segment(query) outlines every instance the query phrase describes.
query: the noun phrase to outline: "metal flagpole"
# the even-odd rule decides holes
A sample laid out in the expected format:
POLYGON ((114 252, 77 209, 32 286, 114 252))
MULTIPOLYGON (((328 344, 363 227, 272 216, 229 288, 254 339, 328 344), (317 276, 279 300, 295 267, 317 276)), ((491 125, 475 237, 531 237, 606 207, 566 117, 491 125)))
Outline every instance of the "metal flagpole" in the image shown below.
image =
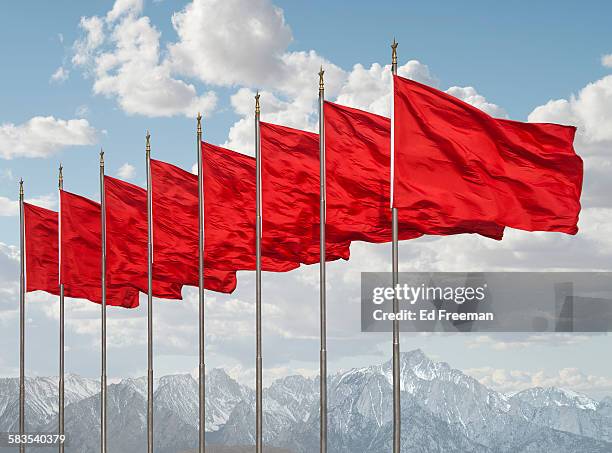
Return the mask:
POLYGON ((261 298, 261 157, 260 134, 260 96, 258 92, 255 97, 255 136, 256 170, 256 453, 262 453, 262 424, 263 420, 262 399, 262 347, 261 314, 262 309, 261 298))
MULTIPOLYGON (((400 453, 401 441, 401 416, 400 393, 400 354, 399 331, 399 321, 394 319, 393 324, 393 453, 400 453)), ((396 288, 399 282, 398 273, 399 266, 398 253, 398 215, 397 208, 393 207, 394 156, 394 134, 393 91, 392 89, 391 114, 391 197, 392 219, 392 280, 393 288, 396 288)), ((398 43, 394 40, 391 46, 392 50, 392 74, 397 75, 397 47, 398 43)), ((399 312, 399 305, 396 292, 394 290, 393 307, 394 314, 399 312)))
POLYGON ((148 264, 147 268, 148 278, 148 328, 147 326, 148 338, 147 399, 147 453, 153 453, 153 361, 153 307, 152 298, 153 250, 152 242, 153 238, 152 225, 152 193, 151 182, 150 159, 151 150, 150 141, 150 135, 147 130, 146 139, 146 160, 147 182, 147 219, 148 231, 147 235, 148 241, 148 264))
POLYGON ((199 453, 205 453, 205 323, 204 310, 205 312, 204 284, 204 215, 203 182, 202 155, 201 149, 202 131, 201 121, 202 117, 198 112, 197 121, 197 151, 198 173, 199 234, 199 247, 198 251, 199 267, 199 453))
MULTIPOLYGON (((20 364, 19 387, 19 433, 22 437, 25 432, 25 248, 24 199, 23 180, 20 180, 19 193, 20 225, 20 300, 19 304, 20 316, 20 364)), ((20 453, 25 452, 25 445, 21 442, 19 448, 20 453)))
POLYGON ((104 179, 104 153, 101 149, 100 156, 100 186, 101 208, 101 241, 102 245, 101 256, 101 291, 102 295, 101 306, 101 414, 100 412, 101 420, 101 453, 106 453, 107 441, 106 423, 107 397, 106 393, 107 389, 106 372, 106 228, 105 198, 104 179))
POLYGON ((319 135, 320 167, 320 453, 326 453, 327 449, 327 372, 326 327, 326 178, 325 155, 324 107, 324 71, 322 66, 319 73, 319 135))
MULTIPOLYGON (((60 317, 59 321, 60 325, 60 329, 59 350, 60 348, 59 361, 58 406, 58 433, 60 436, 64 435, 64 367, 65 369, 64 355, 64 286, 61 282, 61 265, 58 275, 60 275, 59 292, 59 305, 60 317)), ((63 190, 63 168, 61 163, 59 167, 58 188, 59 191, 63 190)), ((61 264, 61 226, 58 228, 59 236, 58 246, 59 256, 59 261, 61 264)), ((59 453, 64 453, 64 442, 59 442, 59 453)), ((61 225, 61 201, 60 204, 60 211, 59 216, 61 225)))

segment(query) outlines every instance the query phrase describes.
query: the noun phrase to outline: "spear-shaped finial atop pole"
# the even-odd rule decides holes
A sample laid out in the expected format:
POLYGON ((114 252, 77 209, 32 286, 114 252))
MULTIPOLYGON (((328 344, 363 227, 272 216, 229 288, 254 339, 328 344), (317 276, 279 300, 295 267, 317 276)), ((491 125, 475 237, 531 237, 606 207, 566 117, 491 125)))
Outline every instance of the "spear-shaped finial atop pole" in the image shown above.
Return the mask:
POLYGON ((392 50, 392 64, 393 66, 397 66, 397 48, 398 44, 394 36, 393 42, 391 46, 392 50))
POLYGON ((319 76, 319 91, 322 92, 324 91, 324 72, 322 65, 318 74, 319 76))
POLYGON ((61 163, 60 162, 59 169, 58 184, 58 188, 61 190, 63 186, 63 167, 61 163))
POLYGON ((197 133, 200 134, 202 133, 202 116, 200 112, 198 112, 197 119, 197 133))
POLYGON ((100 154, 100 166, 103 167, 104 167, 104 152, 102 148, 101 147, 100 154))
POLYGON ((151 151, 150 138, 151 136, 148 130, 147 129, 146 136, 146 155, 149 156, 151 151))
POLYGON ((20 197, 23 197, 24 193, 23 184, 23 179, 20 179, 20 184, 19 182, 20 186, 19 193, 20 197))
POLYGON ((259 98, 260 100, 260 95, 258 91, 257 92, 255 96, 255 102, 256 100, 255 109, 255 113, 258 114, 260 113, 260 103, 259 98))

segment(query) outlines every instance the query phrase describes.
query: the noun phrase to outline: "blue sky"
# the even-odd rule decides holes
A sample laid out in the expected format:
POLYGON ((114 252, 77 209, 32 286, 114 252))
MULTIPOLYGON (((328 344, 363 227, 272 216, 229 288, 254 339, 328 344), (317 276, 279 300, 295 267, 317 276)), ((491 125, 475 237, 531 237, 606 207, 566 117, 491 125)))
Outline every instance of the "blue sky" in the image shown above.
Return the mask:
MULTIPOLYGON (((218 1, 189 2, 118 0, 116 17, 109 19, 112 2, 38 2, 33 9, 14 1, 1 5, 0 24, 3 64, 0 92, 0 242, 6 256, 18 242, 18 220, 14 213, 18 177, 24 177, 27 197, 35 197, 54 208, 58 162, 65 164, 65 189, 96 198, 98 190, 98 150, 105 147, 108 174, 121 174, 138 185, 144 182, 144 134, 151 129, 154 157, 190 168, 195 160, 194 119, 188 107, 157 98, 166 78, 143 98, 133 95, 142 88, 134 53, 121 54, 113 37, 124 32, 125 46, 143 39, 142 51, 159 48, 154 62, 143 65, 195 90, 198 97, 212 91, 217 100, 204 121, 205 139, 250 153, 252 92, 261 87, 264 119, 310 129, 317 117, 313 102, 317 88, 316 71, 321 63, 328 69, 330 98, 384 115, 385 69, 394 35, 399 42, 400 67, 412 59, 402 74, 444 89, 457 86, 462 97, 489 112, 520 120, 557 121, 579 126, 577 149, 587 161, 582 231, 574 242, 560 235, 531 235, 513 231, 503 244, 492 244, 477 238, 424 239, 402 245, 403 270, 483 270, 602 269, 612 261, 612 245, 600 237, 612 208, 606 200, 612 117, 612 61, 607 65, 601 58, 612 53, 612 3, 603 1, 578 2, 378 2, 230 0, 227 12, 218 1), (34 116, 79 122, 67 127, 78 136, 58 137, 54 146, 27 144, 44 157, 24 157, 25 151, 14 152, 8 125, 20 131, 34 116), (78 48, 89 36, 79 24, 82 17, 97 17, 102 24, 103 41, 92 48, 86 63, 74 63, 78 48), (96 58, 106 54, 122 62, 102 75, 96 58), (185 23, 173 26, 172 15, 184 13, 185 23), (250 61, 249 55, 262 53, 262 62, 250 61), (189 38, 202 40, 197 47, 189 47, 189 38), (132 172, 118 172, 125 163, 133 167, 132 172), (59 67, 67 76, 52 79, 59 67), (151 112, 151 105, 160 106, 160 115, 151 112), (126 78, 108 79, 123 71, 126 78), (108 83, 96 93, 98 81, 108 83), (225 54, 214 54, 218 46, 225 54), (125 30, 144 34, 132 36, 125 30)), ((496 370, 521 370, 531 376, 542 368, 549 377, 568 367, 602 379, 595 393, 612 393, 612 367, 601 360, 611 344, 608 335, 592 339, 542 338, 407 338, 403 347, 421 346, 430 354, 489 379, 496 370)), ((283 320, 295 325, 288 311, 273 318, 268 341, 285 338, 287 346, 276 346, 279 359, 271 360, 278 376, 296 370, 316 370, 316 313, 308 308, 309 323, 288 340, 283 320), (308 350, 301 359, 290 359, 292 348, 308 350)), ((331 352, 336 340, 339 351, 354 338, 364 347, 363 354, 330 354, 335 369, 380 361, 388 356, 383 336, 365 338, 357 332, 357 318, 335 325, 331 318, 331 352)), ((358 245, 353 263, 334 264, 330 276, 338 279, 335 297, 348 301, 355 296, 351 272, 386 269, 387 246, 358 245)), ((246 330, 223 352, 211 337, 212 363, 234 368, 246 380, 251 373, 249 316, 239 321, 246 330)), ((95 344, 96 312, 83 310, 90 329, 72 327, 75 372, 96 375, 95 344)), ((286 287, 276 299, 289 305, 314 301, 317 293, 314 267, 270 280, 286 287)), ((191 371, 195 364, 189 328, 185 338, 177 337, 175 347, 159 352, 163 372, 191 371)), ((38 327, 30 348, 42 347, 55 328, 51 300, 36 294, 31 322, 38 327)), ((0 269, 8 296, 0 306, 0 324, 14 322, 15 260, 7 258, 0 269)), ((144 346, 140 341, 134 351, 115 355, 114 376, 138 375, 145 364, 133 362, 144 346)), ((244 274, 236 297, 218 296, 231 311, 252 307, 252 278, 244 274)), ((33 353, 32 372, 51 375, 56 367, 53 353, 33 353)), ((165 328, 174 329, 189 321, 192 305, 185 305, 165 328)), ((0 374, 11 374, 16 366, 16 356, 0 362, 0 374)), ((211 318, 218 338, 234 321, 211 318)), ((15 345, 15 326, 3 330, 1 345, 15 345)), ((500 386, 520 385, 508 378, 500 386)), ((135 326, 145 318, 140 310, 135 326)))

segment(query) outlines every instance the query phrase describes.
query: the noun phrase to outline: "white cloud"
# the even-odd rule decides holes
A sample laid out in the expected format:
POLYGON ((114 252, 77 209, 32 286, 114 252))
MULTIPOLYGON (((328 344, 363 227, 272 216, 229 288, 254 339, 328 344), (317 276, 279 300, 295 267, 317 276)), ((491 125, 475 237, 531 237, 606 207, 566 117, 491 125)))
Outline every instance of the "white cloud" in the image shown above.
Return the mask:
POLYGON ((60 66, 51 76, 50 81, 53 82, 57 83, 61 83, 68 79, 69 75, 69 70, 68 70, 62 66, 60 66))
POLYGON ((603 55, 601 59, 601 64, 605 67, 612 68, 612 54, 606 54, 608 55, 603 55))
POLYGON ((462 87, 454 86, 445 91, 449 94, 460 99, 485 112, 495 117, 507 117, 505 110, 495 104, 488 102, 485 97, 477 92, 474 87, 462 87))
POLYGON ((573 95, 566 99, 551 100, 545 104, 534 109, 527 118, 533 122, 551 122, 578 126, 575 144, 575 149, 584 160, 585 176, 582 200, 584 206, 595 207, 611 207, 612 203, 609 194, 612 189, 612 182, 609 177, 609 173, 612 168, 612 75, 608 75, 587 85, 580 90, 577 95, 573 95))
POLYGON ((75 65, 84 67, 88 73, 94 80, 93 89, 94 93, 115 99, 126 113, 162 117, 180 114, 193 116, 199 111, 207 115, 216 105, 216 96, 212 91, 199 95, 194 85, 173 77, 170 64, 167 60, 160 58, 160 33, 150 22, 149 17, 138 17, 142 10, 142 1, 118 0, 105 19, 95 16, 81 19, 81 27, 85 33, 84 37, 75 43, 73 61, 75 65))
POLYGON ((84 37, 76 41, 73 46, 74 54, 71 62, 76 66, 89 64, 93 58, 94 51, 100 47, 104 41, 105 38, 103 29, 104 23, 100 17, 95 16, 91 17, 81 17, 79 26, 85 33, 84 37))
POLYGON ((117 176, 122 179, 128 180, 133 178, 135 174, 135 170, 136 170, 134 166, 126 162, 119 168, 117 172, 117 176))
MULTIPOLYGON (((19 200, 12 200, 6 197, 0 196, 0 217, 15 216, 19 215, 19 200)), ((26 198, 25 201, 32 204, 49 209, 54 209, 57 205, 57 197, 53 194, 48 194, 37 197, 26 198)))
POLYGON ((213 85, 232 85, 263 86, 275 80, 283 66, 282 56, 292 39, 291 30, 285 22, 283 12, 267 0, 194 0, 181 11, 173 15, 172 22, 180 41, 169 46, 169 50, 173 67, 179 72, 199 78, 203 81, 213 85))
POLYGON ((483 385, 505 393, 511 393, 535 387, 555 387, 569 389, 578 392, 585 392, 592 394, 609 393, 612 389, 612 378, 582 373, 577 368, 564 368, 555 373, 548 373, 542 370, 532 371, 498 369, 490 367, 484 367, 464 370, 466 374, 473 376, 483 385))
MULTIPOLYGON (((252 139, 247 139, 252 100, 237 108, 237 101, 257 88, 269 94, 262 101, 262 113, 293 127, 312 129, 316 123, 317 75, 320 66, 325 67, 326 98, 388 116, 390 103, 390 66, 373 65, 368 69, 358 64, 348 73, 313 50, 288 51, 293 35, 282 10, 268 0, 194 0, 172 16, 172 22, 179 39, 162 47, 160 34, 147 16, 142 16, 142 0, 117 0, 106 17, 83 18, 80 25, 86 35, 75 44, 74 64, 88 68, 94 80, 94 92, 115 99, 126 113, 150 116, 192 115, 197 111, 209 112, 216 106, 216 95, 211 91, 199 97, 195 86, 184 81, 181 77, 195 78, 208 86, 239 86, 231 103, 241 117, 231 129, 225 145, 237 148, 252 148, 252 139)), ((438 85, 427 66, 417 61, 410 61, 398 69, 400 75, 432 85, 438 85)), ((495 114, 504 113, 499 107, 488 102, 471 87, 453 87, 452 92, 478 107, 495 114)))
POLYGON ((94 143, 96 138, 96 132, 86 119, 73 119, 69 120, 57 119, 52 116, 43 117, 37 116, 22 124, 5 123, 0 125, 0 158, 9 159, 17 157, 47 157, 68 146, 90 145, 94 143))
MULTIPOLYGON (((391 94, 391 66, 374 63, 368 69, 360 64, 356 64, 348 75, 347 82, 343 85, 337 98, 338 103, 385 116, 390 116, 391 94)), ((438 82, 436 78, 432 76, 428 67, 417 60, 412 60, 398 67, 398 75, 408 78, 433 86, 437 86, 438 82)))
POLYGON ((612 74, 602 78, 583 87, 578 94, 566 99, 552 100, 545 104, 534 109, 529 116, 529 121, 536 122, 555 122, 563 124, 569 124, 578 126, 578 143, 581 150, 592 153, 603 152, 609 152, 612 141, 612 74))
POLYGON ((141 13, 143 8, 143 0, 116 0, 111 11, 108 12, 106 16, 106 20, 110 22, 114 21, 124 15, 128 15, 133 16, 137 15, 141 13))

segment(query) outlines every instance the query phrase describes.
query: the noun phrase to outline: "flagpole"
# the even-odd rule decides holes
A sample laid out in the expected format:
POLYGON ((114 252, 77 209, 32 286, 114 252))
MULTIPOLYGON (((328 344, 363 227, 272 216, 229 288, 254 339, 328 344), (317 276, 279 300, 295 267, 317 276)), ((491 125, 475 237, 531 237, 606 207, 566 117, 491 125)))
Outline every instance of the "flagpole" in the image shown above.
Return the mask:
MULTIPOLYGON (((400 453, 401 445, 401 420, 400 389, 400 364, 399 321, 394 319, 393 324, 393 453, 400 453)), ((393 100, 394 93, 392 89, 391 114, 391 195, 392 219, 392 280, 393 288, 396 288, 398 284, 399 259, 398 242, 398 214, 397 209, 393 205, 394 158, 394 123, 393 100)), ((392 64, 391 68, 393 76, 397 74, 397 47, 398 43, 394 40, 391 46, 392 50, 392 64)), ((394 290, 393 307, 393 311, 396 315, 399 311, 399 305, 396 293, 394 290)))
POLYGON ((205 320, 204 313, 205 309, 204 288, 204 215, 203 182, 202 155, 201 149, 202 133, 201 121, 202 117, 198 112, 197 121, 197 152, 198 174, 198 194, 199 216, 199 242, 198 249, 199 271, 199 453, 205 453, 205 320))
POLYGON ((262 453, 262 424, 263 420, 262 401, 262 344, 261 313, 262 309, 261 298, 261 155, 260 132, 260 96, 258 92, 255 97, 255 135, 256 169, 256 453, 262 453))
MULTIPOLYGON (((25 226, 24 221, 24 196, 23 181, 21 178, 19 189, 20 232, 20 299, 19 303, 20 317, 20 364, 19 387, 19 433, 21 437, 25 434, 25 237, 24 230, 25 226)), ((25 444, 20 443, 19 449, 20 453, 25 452, 25 444)))
POLYGON ((326 333, 326 178, 325 155, 324 107, 324 71, 322 66, 319 73, 319 135, 320 167, 320 453, 327 453, 327 366, 326 333))
MULTIPOLYGON (((58 274, 60 276, 59 291, 59 317, 60 330, 59 347, 59 371, 58 394, 58 433, 60 436, 64 435, 64 407, 65 403, 64 398, 64 370, 65 366, 64 357, 64 316, 65 312, 64 299, 64 286, 61 282, 61 265, 58 274)), ((59 167, 58 188, 59 191, 63 190, 63 168, 61 163, 59 167)), ((61 226, 58 230, 60 237, 58 244, 59 262, 61 263, 61 226)), ((59 442, 59 453, 64 453, 64 442, 59 442)), ((59 215, 61 223, 61 203, 60 201, 59 215)))
POLYGON ((100 186, 101 208, 101 242, 102 246, 101 255, 101 352, 101 421, 100 419, 101 427, 101 453, 106 453, 107 442, 106 421, 107 397, 106 393, 107 389, 106 374, 106 228, 105 196, 104 179, 104 153, 101 149, 100 154, 100 186))
POLYGON ((147 232, 148 244, 148 262, 147 266, 148 282, 147 300, 148 316, 147 332, 148 334, 148 351, 147 386, 147 453, 153 453, 153 377, 153 305, 152 301, 153 297, 152 292, 153 256, 152 235, 152 194, 151 181, 150 158, 151 151, 150 140, 150 135, 147 130, 146 137, 146 160, 147 182, 147 224, 148 228, 147 232))

